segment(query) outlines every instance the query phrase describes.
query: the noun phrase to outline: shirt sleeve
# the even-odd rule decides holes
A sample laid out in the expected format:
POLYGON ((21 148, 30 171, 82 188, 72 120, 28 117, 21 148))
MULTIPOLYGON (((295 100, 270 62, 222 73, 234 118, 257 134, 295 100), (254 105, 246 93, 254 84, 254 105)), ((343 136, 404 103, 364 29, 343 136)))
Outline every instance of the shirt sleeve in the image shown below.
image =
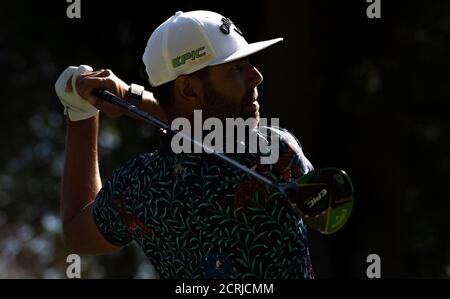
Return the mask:
POLYGON ((133 216, 133 210, 129 205, 131 199, 133 187, 135 174, 138 173, 142 158, 138 157, 127 162, 119 168, 115 170, 105 183, 102 188, 97 194, 93 209, 94 220, 99 230, 107 241, 116 246, 123 246, 132 241, 132 232, 130 228, 130 220, 133 216))
POLYGON ((304 154, 301 146, 299 142, 295 136, 285 129, 276 127, 270 127, 271 134, 274 134, 272 138, 275 136, 279 136, 279 155, 278 160, 275 166, 283 181, 289 182, 294 181, 298 179, 305 174, 314 169, 311 163, 304 154))

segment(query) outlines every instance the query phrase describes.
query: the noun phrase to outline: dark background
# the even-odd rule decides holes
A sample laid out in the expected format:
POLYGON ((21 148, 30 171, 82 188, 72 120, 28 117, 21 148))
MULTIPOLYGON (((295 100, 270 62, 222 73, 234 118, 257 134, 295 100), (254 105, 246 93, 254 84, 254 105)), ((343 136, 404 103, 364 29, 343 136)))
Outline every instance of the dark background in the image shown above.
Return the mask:
MULTIPOLYGON (((62 107, 53 89, 57 77, 69 65, 88 64, 95 68, 109 68, 124 81, 149 85, 139 77, 140 59, 151 32, 177 10, 207 9, 221 13, 234 21, 249 42, 284 36, 284 42, 256 55, 251 60, 265 77, 260 89, 261 117, 279 117, 281 126, 293 132, 301 142, 304 152, 316 168, 332 166, 345 169, 354 181, 356 200, 352 218, 343 230, 330 237, 309 230, 314 271, 317 278, 366 278, 367 255, 374 253, 380 255, 382 278, 450 278, 450 207, 447 189, 450 173, 448 102, 450 98, 449 79, 450 1, 381 1, 381 19, 367 19, 367 1, 306 0, 293 2, 281 1, 81 1, 81 19, 67 19, 65 1, 10 1, 0 1, 0 117, 2 125, 0 155, 0 278, 65 278, 67 252, 61 241, 59 214, 59 194, 64 156, 65 126, 62 107)), ((137 154, 155 149, 158 143, 154 129, 127 118, 110 119, 102 115, 100 140, 102 180, 106 179, 114 168, 137 154)), ((132 246, 117 254, 82 258, 82 277, 153 277, 153 269, 136 247, 132 246)))

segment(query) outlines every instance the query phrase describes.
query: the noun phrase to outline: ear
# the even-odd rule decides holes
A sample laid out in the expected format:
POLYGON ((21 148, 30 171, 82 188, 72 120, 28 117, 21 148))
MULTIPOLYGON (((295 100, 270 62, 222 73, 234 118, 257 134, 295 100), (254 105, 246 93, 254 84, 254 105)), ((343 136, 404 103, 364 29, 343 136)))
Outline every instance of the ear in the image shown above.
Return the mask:
POLYGON ((174 82, 175 93, 179 96, 195 105, 201 103, 204 94, 203 90, 203 86, 201 80, 195 76, 180 75, 174 82))

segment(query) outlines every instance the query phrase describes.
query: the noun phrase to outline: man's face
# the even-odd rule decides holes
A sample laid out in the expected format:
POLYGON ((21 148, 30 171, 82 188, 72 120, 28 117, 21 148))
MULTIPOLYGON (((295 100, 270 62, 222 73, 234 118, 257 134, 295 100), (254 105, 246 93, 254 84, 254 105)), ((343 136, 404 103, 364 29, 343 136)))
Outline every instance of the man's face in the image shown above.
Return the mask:
POLYGON ((224 119, 228 117, 233 118, 241 117, 245 119, 252 117, 259 120, 259 104, 257 100, 258 95, 257 86, 262 82, 263 78, 260 72, 249 62, 248 58, 244 58, 239 60, 224 64, 209 67, 209 73, 207 77, 203 82, 204 94, 202 105, 204 118, 213 117, 224 119))

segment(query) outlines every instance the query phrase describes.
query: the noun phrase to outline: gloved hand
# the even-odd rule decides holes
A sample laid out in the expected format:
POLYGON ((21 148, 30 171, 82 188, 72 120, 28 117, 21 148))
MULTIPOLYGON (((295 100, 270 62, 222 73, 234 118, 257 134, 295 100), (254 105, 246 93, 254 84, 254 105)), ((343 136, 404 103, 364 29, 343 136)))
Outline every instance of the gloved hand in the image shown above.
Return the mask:
POLYGON ((86 100, 80 97, 77 91, 76 86, 76 80, 79 75, 87 72, 91 72, 94 70, 89 66, 85 65, 81 65, 77 67, 72 66, 67 68, 59 77, 55 84, 55 90, 63 106, 65 107, 64 114, 68 116, 71 121, 78 121, 82 120, 87 119, 96 115, 99 110, 92 105, 86 100), (70 92, 66 91, 67 82, 71 77, 72 91, 70 92))

